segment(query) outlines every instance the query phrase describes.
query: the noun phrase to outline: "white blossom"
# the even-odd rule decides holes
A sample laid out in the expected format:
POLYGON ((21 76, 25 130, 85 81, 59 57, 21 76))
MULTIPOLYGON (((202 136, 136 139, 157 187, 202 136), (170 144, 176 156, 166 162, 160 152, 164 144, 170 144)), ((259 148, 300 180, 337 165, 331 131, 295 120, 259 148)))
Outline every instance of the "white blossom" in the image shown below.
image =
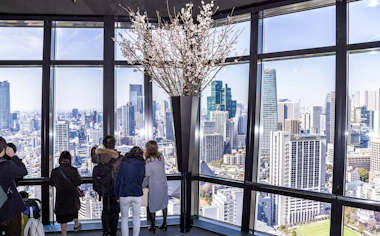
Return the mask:
POLYGON ((233 18, 230 14, 223 25, 215 27, 212 17, 218 7, 214 8, 214 0, 207 4, 202 0, 200 10, 195 22, 193 18, 193 4, 189 3, 177 13, 173 15, 169 14, 169 21, 163 20, 157 11, 158 25, 150 24, 147 13, 141 14, 139 10, 134 11, 129 8, 125 9, 129 14, 132 25, 130 32, 137 36, 128 38, 119 33, 121 40, 117 41, 121 48, 123 55, 129 64, 135 65, 139 65, 138 69, 151 77, 151 81, 155 82, 158 86, 162 88, 171 96, 192 96, 200 95, 202 91, 206 88, 224 66, 237 62, 239 58, 227 63, 226 59, 231 53, 236 52, 234 46, 241 31, 233 32, 234 24, 233 18))

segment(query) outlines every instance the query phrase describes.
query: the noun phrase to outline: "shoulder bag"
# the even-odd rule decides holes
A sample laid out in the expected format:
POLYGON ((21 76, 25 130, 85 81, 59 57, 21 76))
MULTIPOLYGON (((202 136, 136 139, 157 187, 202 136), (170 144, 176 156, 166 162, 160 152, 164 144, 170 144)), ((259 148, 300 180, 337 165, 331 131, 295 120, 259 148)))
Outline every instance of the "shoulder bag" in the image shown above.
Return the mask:
POLYGON ((73 182, 69 179, 68 179, 61 169, 60 167, 58 168, 61 174, 66 181, 75 187, 76 187, 76 189, 78 192, 79 197, 81 197, 81 198, 85 196, 84 192, 79 187, 75 186, 73 182))

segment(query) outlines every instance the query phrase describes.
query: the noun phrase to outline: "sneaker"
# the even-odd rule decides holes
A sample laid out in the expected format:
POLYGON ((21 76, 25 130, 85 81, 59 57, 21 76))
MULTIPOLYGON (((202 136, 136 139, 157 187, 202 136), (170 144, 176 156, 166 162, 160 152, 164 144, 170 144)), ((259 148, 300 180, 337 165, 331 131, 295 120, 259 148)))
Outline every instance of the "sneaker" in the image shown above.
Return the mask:
POLYGON ((74 225, 74 232, 78 232, 82 229, 82 225, 79 221, 79 225, 77 226, 74 225))

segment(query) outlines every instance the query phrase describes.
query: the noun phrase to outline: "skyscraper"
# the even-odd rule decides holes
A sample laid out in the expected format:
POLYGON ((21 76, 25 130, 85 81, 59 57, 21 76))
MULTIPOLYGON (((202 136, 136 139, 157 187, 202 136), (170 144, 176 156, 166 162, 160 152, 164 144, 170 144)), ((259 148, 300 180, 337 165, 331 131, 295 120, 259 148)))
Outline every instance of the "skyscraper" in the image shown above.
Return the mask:
POLYGON ((79 113, 78 109, 73 109, 72 112, 72 116, 75 118, 77 118, 79 113))
POLYGON ((134 136, 135 134, 135 111, 134 106, 130 105, 131 104, 127 104, 123 106, 122 107, 122 132, 123 136, 134 136))
POLYGON ((311 126, 311 117, 310 113, 306 112, 307 113, 303 113, 301 117, 301 128, 304 130, 310 130, 311 126))
POLYGON ((320 117, 322 113, 322 106, 313 106, 312 108, 311 119, 311 123, 310 121, 311 127, 311 133, 318 134, 320 133, 320 127, 321 129, 320 121, 320 117))
POLYGON ((328 143, 332 142, 330 140, 330 132, 331 126, 330 128, 331 118, 331 102, 332 92, 326 95, 325 109, 326 121, 325 136, 326 134, 326 142, 328 143))
POLYGON ((204 157, 205 162, 208 163, 212 161, 218 160, 222 158, 223 158, 224 145, 223 136, 220 134, 208 134, 203 136, 204 141, 203 141, 205 146, 204 157))
POLYGON ((210 113, 213 111, 222 111, 225 109, 221 107, 222 99, 222 90, 223 82, 221 81, 215 81, 211 82, 211 96, 207 97, 207 117, 209 121, 211 118, 210 113))
POLYGON ((282 100, 280 100, 277 105, 278 107, 278 122, 282 122, 283 125, 285 123, 285 119, 299 119, 300 117, 300 104, 298 103, 292 102, 286 99, 282 100))
POLYGON ((165 117, 166 113, 166 112, 169 108, 169 105, 167 101, 166 100, 162 100, 164 101, 161 101, 161 116, 164 117, 165 117))
POLYGON ((6 129, 10 128, 12 124, 11 125, 10 118, 11 118, 10 111, 10 84, 6 81, 2 81, 4 82, 0 82, 0 129, 6 129))
POLYGON ((212 113, 212 120, 215 121, 215 132, 220 134, 221 135, 225 134, 224 133, 225 126, 226 122, 229 118, 229 113, 226 111, 216 111, 212 113))
POLYGON ((261 157, 269 158, 270 150, 270 131, 277 131, 278 126, 277 93, 276 70, 268 68, 264 70, 262 82, 262 99, 261 122, 262 125, 261 130, 262 133, 261 138, 261 157))
MULTIPOLYGON (((224 87, 223 86, 223 82, 221 81, 213 81, 211 84, 211 96, 207 97, 207 116, 210 121, 211 117, 211 112, 218 111, 228 111, 229 117, 229 118, 233 118, 236 114, 237 104, 235 100, 232 100, 231 87, 230 89, 226 83, 224 87)), ((242 110, 242 105, 241 108, 242 110)))
MULTIPOLYGON (((326 141, 325 136, 319 135, 293 135, 280 131, 275 132, 271 132, 270 175, 270 184, 275 185, 294 188, 320 192, 324 191, 326 152, 326 141)), ((311 220, 319 215, 324 214, 323 205, 324 203, 307 200, 299 199, 276 195, 273 195, 272 207, 273 211, 272 217, 275 221, 275 225, 288 225, 311 220)))
MULTIPOLYGON (((336 93, 334 92, 333 91, 331 96, 330 123, 330 143, 334 143, 335 123, 335 109, 336 93)), ((347 98, 347 134, 348 132, 347 139, 347 145, 350 145, 351 143, 351 99, 348 95, 347 98)))
POLYGON ((286 119, 285 122, 285 129, 284 131, 291 134, 299 134, 300 132, 300 121, 295 119, 286 119))
POLYGON ((54 152, 56 157, 60 157, 59 156, 62 151, 69 151, 69 123, 66 121, 58 121, 55 125, 55 131, 56 135, 55 136, 55 141, 54 152))
POLYGON ((142 85, 140 84, 130 84, 129 99, 130 102, 132 106, 134 106, 135 113, 136 112, 143 113, 143 98, 142 85))
POLYGON ((167 111, 165 114, 165 122, 166 134, 166 138, 167 140, 174 141, 174 137, 173 126, 172 114, 171 111, 167 111))

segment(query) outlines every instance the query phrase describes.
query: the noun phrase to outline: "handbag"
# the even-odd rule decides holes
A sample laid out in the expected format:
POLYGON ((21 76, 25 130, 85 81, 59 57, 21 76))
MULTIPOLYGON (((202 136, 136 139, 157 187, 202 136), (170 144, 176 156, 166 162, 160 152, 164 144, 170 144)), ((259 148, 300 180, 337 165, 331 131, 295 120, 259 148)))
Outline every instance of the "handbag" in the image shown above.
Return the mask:
POLYGON ((142 204, 141 206, 144 207, 148 207, 148 200, 149 188, 143 188, 142 204))
POLYGON ((83 191, 83 189, 82 191, 79 187, 75 186, 73 182, 69 179, 68 179, 61 169, 60 167, 58 168, 61 174, 66 181, 71 184, 75 187, 76 187, 76 189, 78 193, 79 197, 83 198, 85 195, 83 191))

